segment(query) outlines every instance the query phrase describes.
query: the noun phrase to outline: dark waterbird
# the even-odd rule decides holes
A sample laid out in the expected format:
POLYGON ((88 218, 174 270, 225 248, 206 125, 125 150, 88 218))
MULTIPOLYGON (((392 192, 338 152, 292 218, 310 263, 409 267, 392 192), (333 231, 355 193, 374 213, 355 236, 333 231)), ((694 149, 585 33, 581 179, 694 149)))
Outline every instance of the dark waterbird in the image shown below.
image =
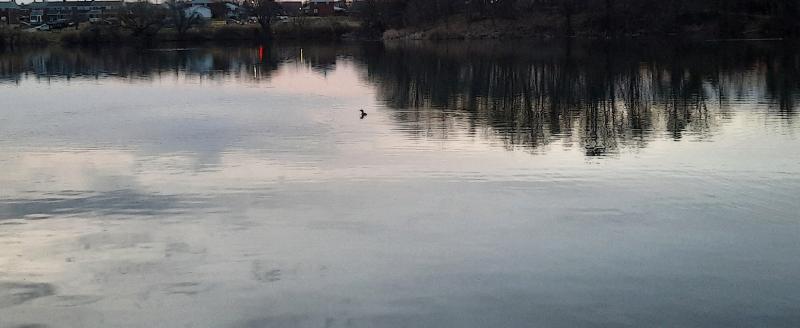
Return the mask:
POLYGON ((362 109, 360 109, 361 114, 360 119, 364 119, 367 115, 367 113, 362 109))

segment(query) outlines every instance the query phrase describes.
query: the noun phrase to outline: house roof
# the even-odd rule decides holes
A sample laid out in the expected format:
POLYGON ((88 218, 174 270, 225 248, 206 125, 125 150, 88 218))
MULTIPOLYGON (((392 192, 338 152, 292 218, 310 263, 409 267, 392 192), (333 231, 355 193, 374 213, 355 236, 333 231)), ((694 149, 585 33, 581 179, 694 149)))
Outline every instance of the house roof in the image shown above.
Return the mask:
POLYGON ((121 0, 107 0, 103 1, 65 1, 37 2, 33 2, 25 5, 26 7, 34 9, 37 8, 52 8, 73 7, 96 6, 100 7, 104 7, 123 6, 125 2, 121 0))
POLYGON ((0 9, 20 9, 20 7, 16 2, 12 1, 3 1, 5 2, 0 2, 0 9))
POLYGON ((120 6, 124 5, 125 2, 121 0, 117 1, 111 0, 109 1, 94 1, 92 2, 94 6, 111 6, 120 5, 120 6))

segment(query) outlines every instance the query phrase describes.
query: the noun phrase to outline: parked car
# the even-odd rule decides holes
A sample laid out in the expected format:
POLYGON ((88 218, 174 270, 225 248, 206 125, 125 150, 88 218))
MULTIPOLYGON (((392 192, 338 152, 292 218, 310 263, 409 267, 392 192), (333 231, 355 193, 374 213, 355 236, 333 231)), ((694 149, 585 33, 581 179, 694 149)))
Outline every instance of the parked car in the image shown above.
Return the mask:
POLYGON ((103 19, 101 23, 104 25, 111 25, 116 26, 120 25, 120 23, 119 19, 115 17, 110 17, 112 18, 103 19))
POLYGON ((35 26, 35 30, 40 31, 50 31, 51 29, 50 25, 46 24, 43 24, 36 27, 35 26))
POLYGON ((65 28, 69 26, 69 22, 65 19, 59 19, 48 24, 51 30, 54 29, 61 29, 65 28))

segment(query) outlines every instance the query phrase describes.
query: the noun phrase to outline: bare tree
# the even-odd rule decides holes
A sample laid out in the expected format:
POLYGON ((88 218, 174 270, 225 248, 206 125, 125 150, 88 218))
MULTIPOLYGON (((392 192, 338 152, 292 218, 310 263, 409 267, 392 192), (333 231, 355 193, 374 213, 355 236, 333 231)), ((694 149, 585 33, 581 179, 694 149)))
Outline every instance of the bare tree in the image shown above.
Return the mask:
POLYGON ((131 35, 135 37, 151 37, 157 33, 163 26, 166 14, 162 7, 144 1, 130 3, 120 12, 119 17, 121 27, 131 31, 131 35))
POLYGON ((519 26, 532 26, 532 30, 546 30, 547 34, 555 33, 567 36, 585 35, 602 36, 610 38, 640 35, 675 34, 687 32, 702 34, 713 32, 716 28, 722 37, 737 37, 746 33, 769 37, 800 37, 800 0, 366 0, 362 2, 362 18, 366 29, 380 30, 390 28, 418 28, 422 31, 435 24, 448 23, 448 17, 465 17, 467 22, 499 18, 517 21, 519 26))
POLYGON ((282 7, 273 0, 250 0, 246 5, 250 10, 252 14, 256 17, 261 28, 262 34, 265 38, 272 38, 272 33, 271 24, 273 18, 281 13, 282 7))
POLYGON ((516 5, 516 0, 488 0, 487 4, 489 8, 489 12, 492 17, 492 19, 497 18, 510 18, 514 16, 514 9, 516 5))
POLYGON ((800 4, 795 0, 775 0, 775 5, 778 13, 776 18, 780 27, 780 34, 784 36, 788 36, 792 37, 800 35, 800 25, 798 22, 797 17, 800 12, 800 4))
POLYGON ((565 36, 570 37, 575 36, 575 32, 573 28, 573 16, 576 10, 576 5, 575 0, 561 0, 561 10, 564 16, 565 36))
POLYGON ((71 14, 71 20, 74 25, 74 29, 76 30, 79 30, 80 22, 80 15, 79 15, 76 7, 73 7, 71 14))
POLYGON ((605 7, 605 12, 603 26, 603 31, 606 37, 610 36, 615 32, 613 27, 615 14, 615 4, 614 0, 604 0, 605 7))
POLYGON ((183 39, 188 29, 198 24, 201 19, 200 15, 198 13, 194 12, 189 13, 186 8, 175 0, 171 0, 166 3, 169 9, 170 17, 177 33, 179 39, 183 39))

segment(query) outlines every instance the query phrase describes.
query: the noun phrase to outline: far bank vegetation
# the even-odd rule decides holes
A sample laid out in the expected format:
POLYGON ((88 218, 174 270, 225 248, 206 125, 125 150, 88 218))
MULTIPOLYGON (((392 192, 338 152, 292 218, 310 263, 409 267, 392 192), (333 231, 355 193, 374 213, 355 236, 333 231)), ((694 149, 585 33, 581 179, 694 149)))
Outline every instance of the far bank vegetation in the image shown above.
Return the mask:
POLYGON ((240 17, 230 17, 226 20, 212 20, 188 9, 187 2, 171 0, 164 3, 157 4, 145 1, 126 3, 124 7, 112 16, 98 22, 85 22, 71 23, 70 27, 43 31, 32 28, 0 24, 0 47, 11 46, 61 43, 65 45, 128 44, 148 44, 160 42, 240 42, 244 41, 261 42, 272 39, 335 40, 358 29, 359 21, 346 17, 286 17, 275 0, 247 0, 241 7, 245 13, 240 17))
POLYGON ((717 38, 784 38, 800 36, 800 1, 796 0, 440 0, 364 0, 359 11, 364 22, 362 34, 378 36, 388 39, 472 39, 573 37, 604 38, 665 36, 682 36, 708 39, 717 38))

